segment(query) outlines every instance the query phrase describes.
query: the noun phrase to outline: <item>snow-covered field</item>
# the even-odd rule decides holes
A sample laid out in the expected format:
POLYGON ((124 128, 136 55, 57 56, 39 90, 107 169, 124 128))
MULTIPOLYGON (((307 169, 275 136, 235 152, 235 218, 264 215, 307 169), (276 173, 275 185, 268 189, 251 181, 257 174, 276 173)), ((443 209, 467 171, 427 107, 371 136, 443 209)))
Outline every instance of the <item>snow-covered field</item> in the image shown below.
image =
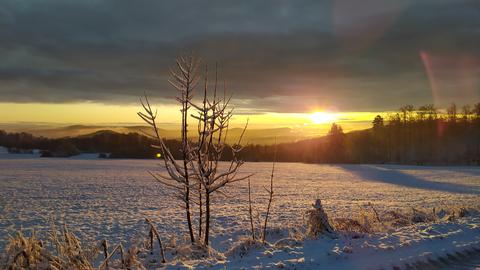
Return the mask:
MULTIPOLYGON (((145 232, 144 218, 149 217, 155 222, 160 230, 168 234, 184 231, 183 212, 169 193, 148 174, 147 170, 162 170, 157 161, 149 160, 116 160, 16 158, 0 158, 0 251, 5 244, 8 235, 21 228, 43 230, 50 228, 50 220, 63 220, 83 239, 109 239, 111 243, 128 242, 137 235, 145 232)), ((304 213, 317 198, 321 198, 328 215, 347 217, 357 212, 361 205, 370 202, 380 211, 389 209, 436 208, 459 206, 480 207, 480 167, 429 167, 378 165, 323 165, 278 163, 276 167, 272 224, 277 227, 295 226, 302 223, 304 213)), ((341 239, 308 241, 298 246, 294 245, 257 254, 253 253, 242 261, 232 258, 226 269, 235 269, 241 265, 269 267, 278 267, 294 265, 296 269, 318 269, 318 264, 325 264, 346 269, 354 262, 369 268, 376 259, 391 266, 400 260, 408 261, 416 257, 427 257, 436 252, 452 252, 465 248, 480 247, 480 218, 474 215, 455 224, 441 222, 435 225, 415 225, 399 229, 394 232, 365 239, 341 239), (355 253, 350 253, 351 246, 355 253)), ((245 183, 235 183, 226 196, 217 196, 214 208, 213 247, 223 253, 237 241, 238 232, 247 228, 248 222, 247 188, 245 183)), ((252 178, 254 209, 262 214, 266 205, 267 195, 263 187, 268 185, 271 163, 246 163, 243 168, 243 173, 256 173, 252 178)))

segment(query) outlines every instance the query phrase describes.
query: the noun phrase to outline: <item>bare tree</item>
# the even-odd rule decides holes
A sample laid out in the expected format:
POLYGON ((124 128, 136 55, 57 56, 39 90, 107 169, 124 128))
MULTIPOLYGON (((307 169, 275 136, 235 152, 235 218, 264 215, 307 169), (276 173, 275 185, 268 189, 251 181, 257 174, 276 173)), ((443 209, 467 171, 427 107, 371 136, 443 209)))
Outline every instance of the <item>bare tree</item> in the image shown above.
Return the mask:
POLYGON ((180 94, 175 98, 182 105, 181 114, 181 133, 182 147, 181 145, 182 159, 181 164, 175 160, 160 134, 156 123, 157 111, 153 112, 147 97, 145 95, 145 102, 140 100, 145 112, 138 112, 139 116, 152 127, 155 138, 160 145, 153 145, 153 147, 161 150, 165 167, 169 176, 149 172, 156 180, 175 191, 177 195, 184 203, 186 214, 186 218, 191 242, 194 243, 195 239, 193 232, 191 213, 191 197, 190 199, 191 179, 190 173, 191 149, 188 139, 188 119, 190 106, 194 91, 199 81, 199 74, 198 69, 199 63, 199 59, 192 55, 185 55, 177 58, 176 63, 176 69, 171 69, 171 75, 172 79, 169 81, 174 88, 178 90, 180 94))
POLYGON ((455 103, 452 103, 447 109, 447 113, 448 121, 452 123, 456 123, 457 117, 457 107, 455 103))
POLYGON ((402 114, 402 119, 405 126, 407 122, 413 118, 413 114, 415 110, 414 106, 412 105, 406 105, 402 107, 401 106, 400 110, 402 114))
POLYGON ((473 109, 472 112, 478 120, 479 118, 480 120, 480 102, 475 104, 473 109))
POLYGON ((204 242, 205 246, 209 244, 209 239, 211 212, 211 195, 216 192, 221 192, 220 189, 231 183, 246 179, 249 176, 237 176, 238 170, 244 162, 238 158, 238 153, 242 150, 241 141, 248 125, 248 120, 236 144, 230 147, 232 154, 232 158, 227 168, 222 171, 219 166, 219 162, 222 158, 223 152, 227 146, 226 141, 230 120, 233 115, 233 109, 229 108, 231 97, 226 97, 226 88, 224 82, 223 96, 219 97, 217 92, 218 84, 218 69, 216 66, 215 73, 215 79, 213 85, 213 96, 209 98, 208 91, 209 86, 208 79, 208 69, 206 69, 203 100, 200 107, 192 102, 190 104, 197 109, 197 115, 192 115, 198 122, 198 141, 192 152, 193 159, 192 166, 203 191, 204 197, 205 217, 204 242))
POLYGON ((438 112, 434 105, 433 104, 429 104, 424 106, 428 115, 428 120, 436 120, 438 117, 438 112))
POLYGON ((473 115, 473 111, 470 106, 470 105, 464 105, 462 108, 462 119, 465 123, 469 121, 471 118, 472 113, 473 115))
POLYGON ((203 236, 203 244, 208 245, 209 241, 211 214, 211 198, 214 193, 221 193, 222 188, 234 182, 246 179, 249 175, 239 176, 238 171, 244 162, 238 158, 238 154, 242 149, 241 142, 248 124, 248 120, 236 144, 230 146, 226 144, 230 120, 233 115, 233 109, 230 105, 231 96, 226 98, 226 86, 224 82, 223 95, 219 96, 217 92, 218 84, 218 67, 215 68, 215 79, 213 83, 213 94, 209 94, 208 68, 205 67, 203 96, 201 104, 197 104, 192 100, 193 92, 197 85, 200 77, 198 72, 199 60, 193 56, 181 56, 176 61, 177 69, 171 72, 172 78, 171 83, 180 93, 176 100, 182 105, 182 124, 181 128, 182 142, 182 163, 176 161, 159 133, 156 122, 157 113, 152 110, 147 98, 142 103, 145 112, 138 113, 141 118, 153 128, 155 139, 160 143, 156 148, 161 149, 168 176, 155 173, 150 173, 161 183, 177 192, 178 196, 185 204, 187 220, 191 242, 195 242, 193 231, 191 212, 192 203, 196 203, 198 207, 198 243, 202 243, 203 236), (188 140, 188 120, 189 116, 197 120, 198 139, 196 144, 188 140), (226 148, 231 149, 232 157, 226 168, 220 168, 219 163, 226 148), (193 200, 191 192, 197 192, 198 201, 193 200), (189 114, 189 109, 193 107, 197 112, 189 114))

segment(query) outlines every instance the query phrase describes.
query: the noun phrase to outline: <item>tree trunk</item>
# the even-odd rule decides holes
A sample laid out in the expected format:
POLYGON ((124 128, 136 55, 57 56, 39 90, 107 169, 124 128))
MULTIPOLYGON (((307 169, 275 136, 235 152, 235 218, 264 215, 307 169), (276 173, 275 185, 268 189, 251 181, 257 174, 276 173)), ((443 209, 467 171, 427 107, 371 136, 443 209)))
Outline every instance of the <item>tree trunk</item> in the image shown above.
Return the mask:
POLYGON ((205 231, 204 242, 207 247, 209 244, 209 238, 210 220, 210 195, 207 191, 206 193, 205 200, 206 214, 205 227, 205 231))
POLYGON ((199 181, 199 190, 198 188, 199 196, 199 222, 198 235, 198 239, 200 240, 202 236, 202 222, 203 217, 202 194, 202 185, 199 181))
POLYGON ((252 239, 254 240, 256 239, 255 234, 254 226, 253 221, 252 209, 251 192, 250 178, 248 178, 248 191, 249 209, 249 214, 251 229, 252 239))
POLYGON ((185 198, 186 202, 185 201, 186 211, 187 221, 189 232, 190 237, 192 245, 195 241, 192 225, 191 219, 190 204, 189 193, 189 189, 187 186, 186 190, 187 189, 185 198))
POLYGON ((189 180, 187 155, 188 125, 187 121, 188 113, 188 103, 187 105, 189 94, 189 85, 187 85, 187 91, 184 104, 183 102, 182 117, 182 146, 183 162, 185 177, 185 197, 187 221, 191 241, 192 245, 195 241, 192 224, 191 220, 190 203, 190 186, 189 180))

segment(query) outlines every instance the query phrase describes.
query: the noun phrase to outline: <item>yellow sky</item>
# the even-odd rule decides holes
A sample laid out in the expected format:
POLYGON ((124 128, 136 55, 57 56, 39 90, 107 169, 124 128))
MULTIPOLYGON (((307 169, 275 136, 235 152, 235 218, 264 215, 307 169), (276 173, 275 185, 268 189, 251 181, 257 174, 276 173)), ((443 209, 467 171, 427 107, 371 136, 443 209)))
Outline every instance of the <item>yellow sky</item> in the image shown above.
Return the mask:
MULTIPOLYGON (((32 122, 69 125, 72 124, 92 124, 96 125, 107 124, 143 124, 136 113, 142 108, 138 105, 107 105, 95 103, 52 104, 44 103, 0 103, 0 122, 5 123, 32 122)), ((341 124, 346 131, 357 129, 361 129, 369 127, 372 120, 378 112, 326 112, 316 113, 313 111, 310 113, 270 113, 246 115, 247 114, 237 114, 232 121, 232 126, 238 127, 243 126, 248 117, 250 120, 249 128, 272 128, 287 127, 317 133, 325 133, 333 122, 341 124)), ((161 126, 174 126, 179 123, 178 112, 179 106, 167 105, 169 106, 155 106, 158 110, 158 120, 161 126)))
MULTIPOLYGON (((39 122, 61 124, 67 123, 74 124, 93 124, 116 123, 140 123, 141 121, 137 114, 142 106, 120 105, 108 105, 96 103, 48 104, 50 103, 0 103, 0 122, 39 122)), ((170 107, 164 106, 157 106, 160 114, 162 115, 158 118, 171 119, 176 119, 176 113, 174 105, 170 107)))

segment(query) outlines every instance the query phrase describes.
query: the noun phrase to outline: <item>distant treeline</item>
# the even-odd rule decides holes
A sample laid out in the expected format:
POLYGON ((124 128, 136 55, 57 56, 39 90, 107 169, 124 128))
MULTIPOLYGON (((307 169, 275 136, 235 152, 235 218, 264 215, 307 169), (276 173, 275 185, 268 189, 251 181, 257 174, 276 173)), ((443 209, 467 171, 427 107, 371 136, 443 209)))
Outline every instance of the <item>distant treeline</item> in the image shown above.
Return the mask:
MULTIPOLYGON (((75 137, 69 137, 54 139, 33 136, 27 133, 7 133, 0 130, 0 146, 4 146, 12 153, 18 152, 23 153, 30 149, 40 149, 43 157, 67 157, 76 155, 82 153, 101 153, 101 157, 120 158, 153 158, 155 155, 155 150, 149 146, 154 142, 147 137, 136 133, 123 134, 110 131, 101 131, 86 135, 75 137)), ((176 141, 168 141, 173 145, 178 144, 176 141)))
MULTIPOLYGON (((372 120, 372 128, 345 134, 339 125, 333 124, 327 136, 320 138, 284 144, 277 145, 277 161, 320 163, 379 163, 412 164, 422 165, 427 164, 451 164, 480 165, 480 102, 473 106, 464 106, 459 110, 454 103, 444 112, 440 112, 432 105, 427 105, 416 108, 410 105, 402 106, 398 112, 389 114, 385 118, 379 115, 372 120)), ((243 152, 245 160, 272 161, 275 146, 266 146, 252 145, 245 148, 243 152)))
MULTIPOLYGON (((339 125, 333 124, 328 134, 322 137, 290 143, 284 143, 276 145, 246 145, 240 155, 246 161, 272 161, 276 150, 276 161, 287 162, 330 163, 383 163, 406 164, 451 164, 480 165, 480 102, 473 107, 464 106, 459 110, 454 103, 444 112, 440 112, 432 105, 427 105, 416 108, 410 105, 403 106, 397 113, 392 113, 383 117, 378 114, 372 122, 372 128, 345 134, 339 125)), ((0 130, 0 146, 5 146, 12 152, 23 152, 30 149, 43 149, 43 156, 71 156, 83 152, 105 153, 101 157, 120 158, 154 158, 157 151, 150 146, 156 142, 146 136, 135 133, 124 134, 108 131, 101 131, 88 135, 69 138, 53 139, 41 137, 35 137, 27 133, 8 133, 0 130)), ((179 141, 168 139, 167 143, 174 156, 180 158, 179 141)), ((225 151, 224 159, 232 158, 230 151, 225 151)))

